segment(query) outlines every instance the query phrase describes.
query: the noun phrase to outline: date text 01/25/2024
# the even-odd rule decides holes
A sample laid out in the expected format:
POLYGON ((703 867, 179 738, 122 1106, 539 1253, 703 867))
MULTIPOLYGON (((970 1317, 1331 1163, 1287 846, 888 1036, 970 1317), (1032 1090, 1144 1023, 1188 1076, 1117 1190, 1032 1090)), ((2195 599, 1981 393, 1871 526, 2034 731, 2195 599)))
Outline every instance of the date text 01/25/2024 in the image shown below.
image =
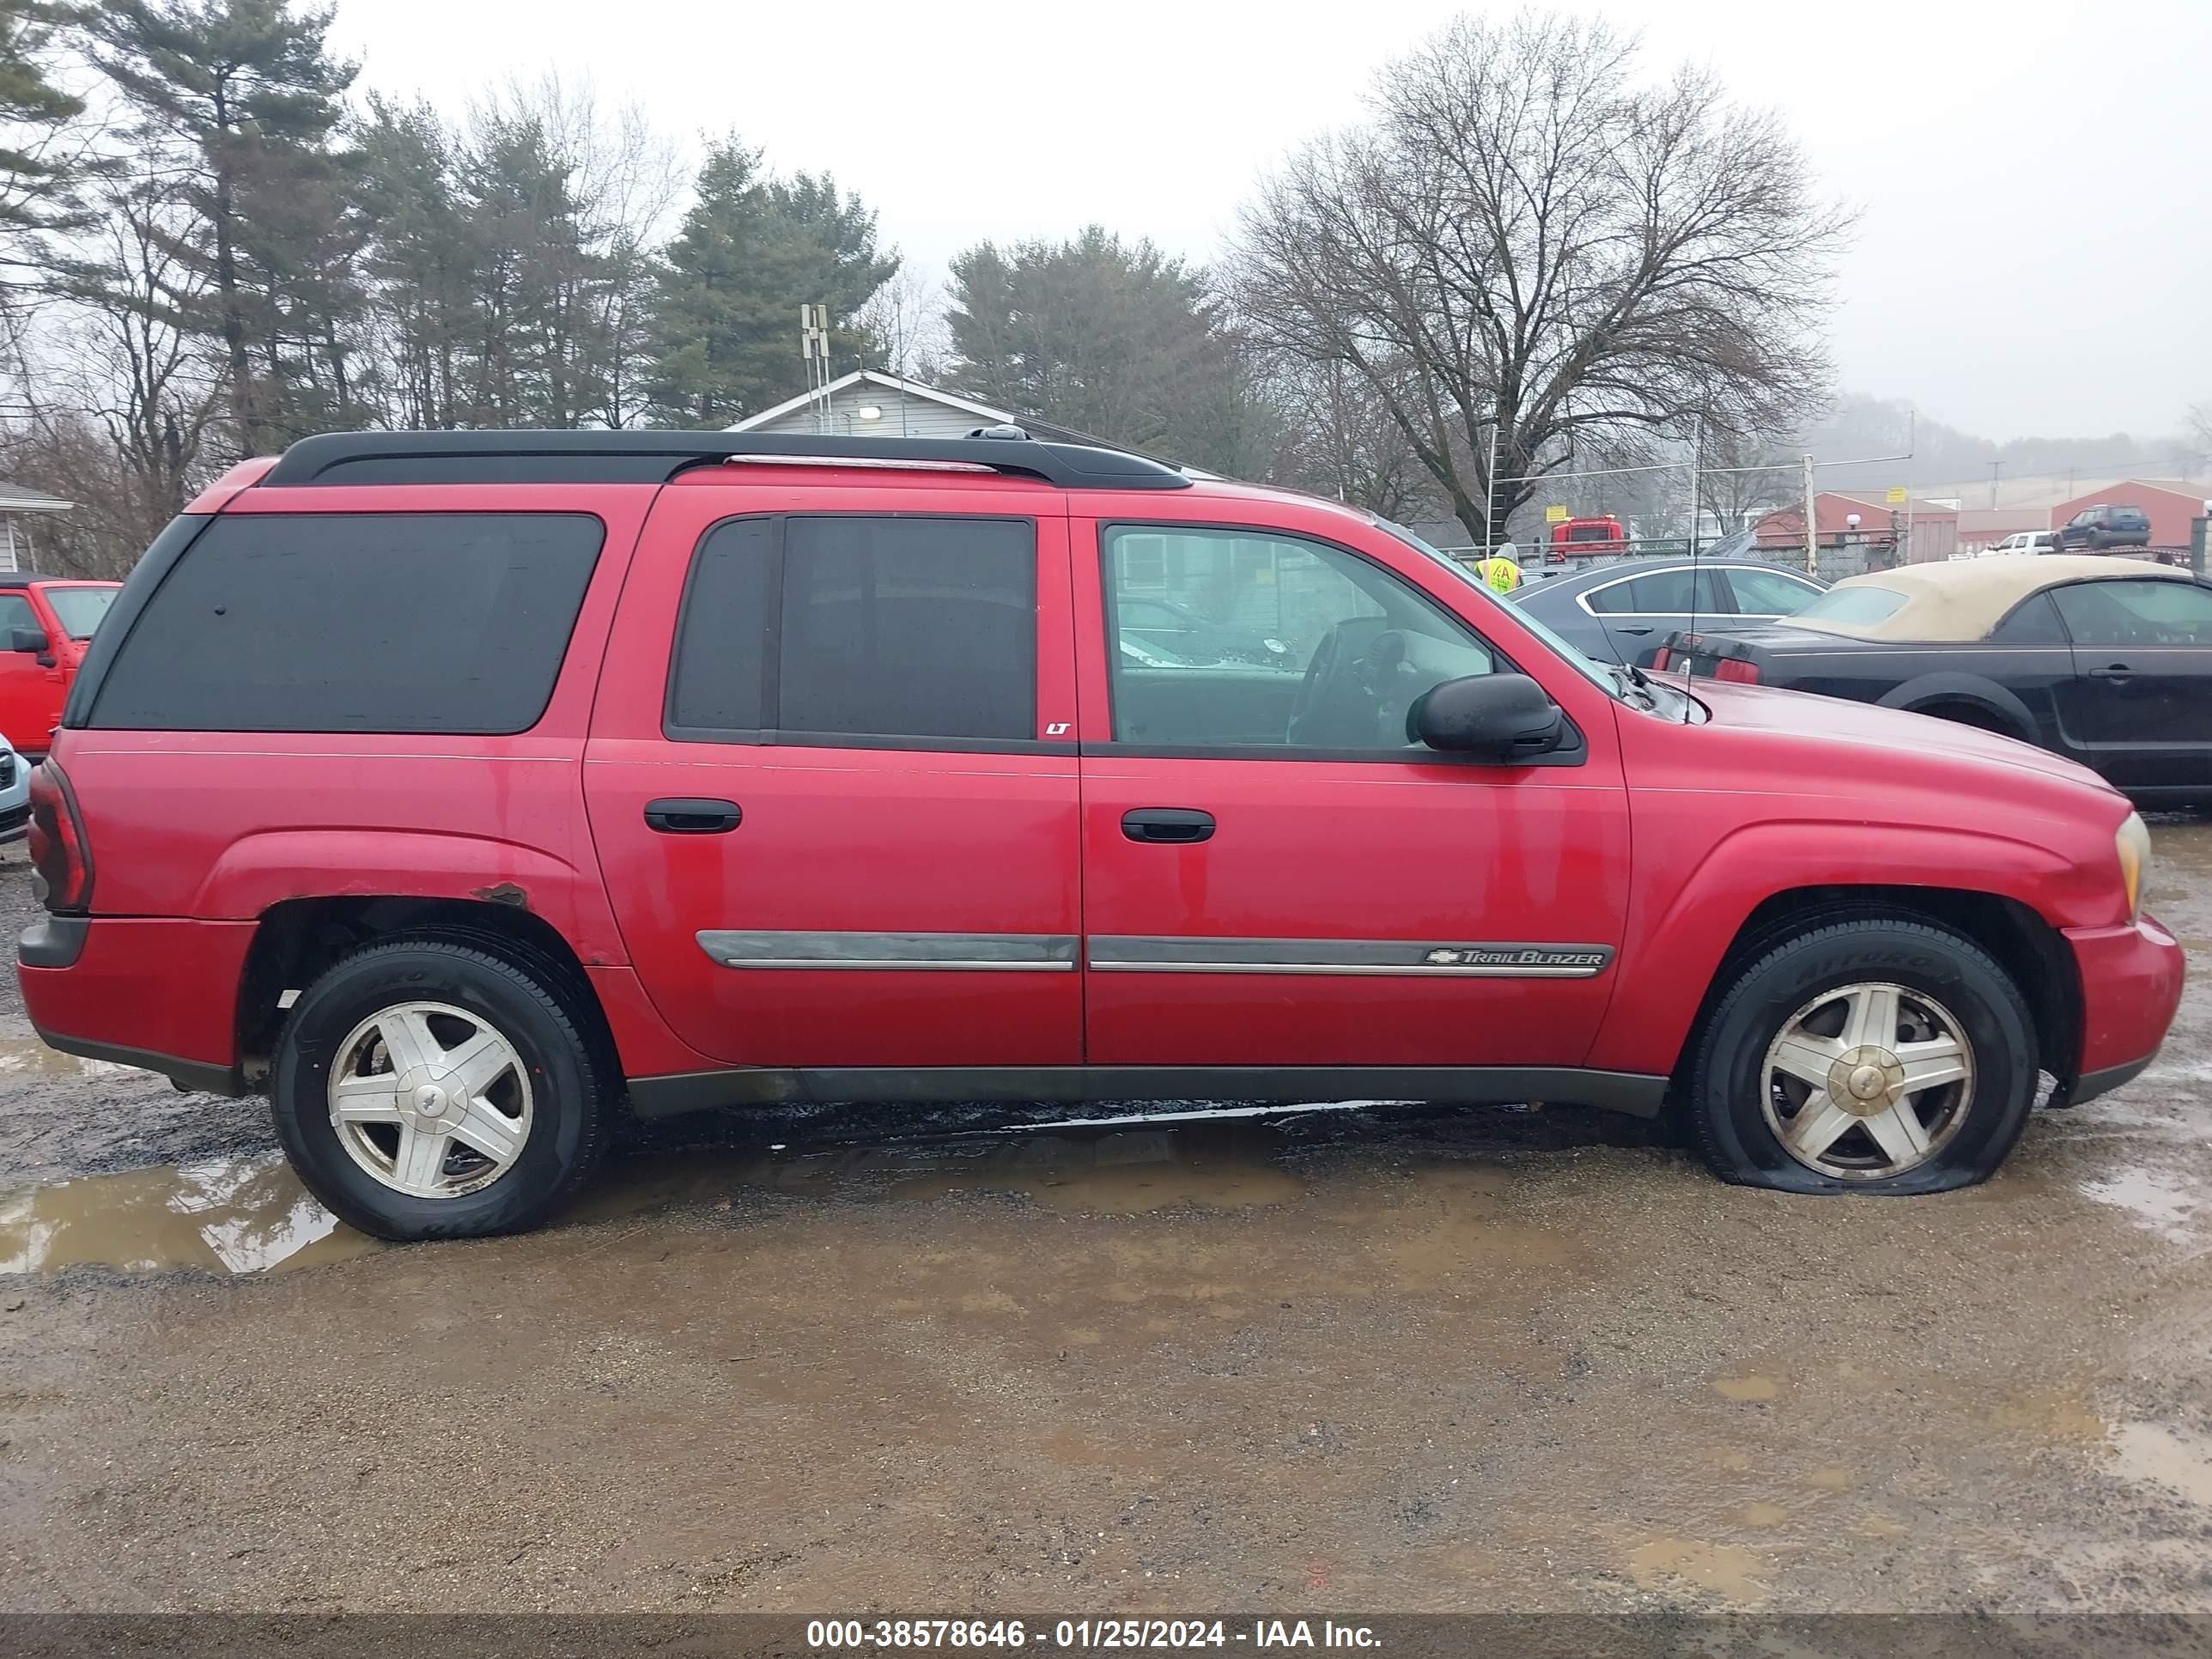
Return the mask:
POLYGON ((806 1628, 807 1644, 815 1649, 1019 1648, 1032 1645, 1066 1650, 1125 1650, 1246 1647, 1262 1649, 1322 1648, 1373 1649, 1381 1646, 1376 1632, 1369 1626, 1322 1620, 1256 1619, 1240 1627, 1218 1620, 1064 1619, 1031 1627, 1026 1620, 932 1619, 812 1620, 806 1628))

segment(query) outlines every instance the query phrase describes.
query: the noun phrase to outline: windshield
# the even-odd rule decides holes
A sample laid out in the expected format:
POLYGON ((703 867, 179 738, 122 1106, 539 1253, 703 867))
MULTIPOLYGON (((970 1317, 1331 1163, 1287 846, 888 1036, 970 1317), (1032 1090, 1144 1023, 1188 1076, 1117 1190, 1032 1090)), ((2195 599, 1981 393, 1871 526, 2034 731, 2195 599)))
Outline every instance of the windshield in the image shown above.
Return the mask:
MULTIPOLYGON (((1513 613, 1516 622, 1542 641, 1551 650, 1609 695, 1619 698, 1622 694, 1620 680, 1551 629, 1523 607, 1515 607, 1513 613)), ((1445 568, 1489 605, 1502 610, 1502 604, 1482 580, 1463 563, 1431 545, 1410 531, 1378 516, 1372 520, 1379 527, 1445 568)))
POLYGON ((115 586, 46 586, 43 594, 71 640, 89 640, 110 607, 118 590, 115 586))

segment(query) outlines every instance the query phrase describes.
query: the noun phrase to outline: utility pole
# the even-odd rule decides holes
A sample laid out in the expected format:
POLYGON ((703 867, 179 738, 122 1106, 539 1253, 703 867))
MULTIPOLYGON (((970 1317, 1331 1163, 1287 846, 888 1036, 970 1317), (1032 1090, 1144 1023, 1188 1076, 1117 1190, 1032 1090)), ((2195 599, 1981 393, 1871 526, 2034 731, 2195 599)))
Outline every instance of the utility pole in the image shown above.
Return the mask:
POLYGON ((1812 454, 1806 453, 1802 456, 1802 477, 1806 566, 1808 575, 1818 575, 1815 521, 1814 465, 1812 454))
POLYGON ((1702 416, 1701 411, 1693 420, 1692 454, 1690 463, 1690 512, 1688 552, 1693 562, 1697 554, 1701 512, 1699 473, 1702 437, 1702 416))
POLYGON ((2003 464, 2001 459, 1991 463, 1992 477, 1990 488, 1990 506, 1993 511, 1999 506, 1999 481, 2003 464))
POLYGON ((802 356, 805 362, 809 401, 814 404, 817 431, 826 434, 830 425, 829 380, 829 326, 826 304, 803 303, 801 308, 802 356))

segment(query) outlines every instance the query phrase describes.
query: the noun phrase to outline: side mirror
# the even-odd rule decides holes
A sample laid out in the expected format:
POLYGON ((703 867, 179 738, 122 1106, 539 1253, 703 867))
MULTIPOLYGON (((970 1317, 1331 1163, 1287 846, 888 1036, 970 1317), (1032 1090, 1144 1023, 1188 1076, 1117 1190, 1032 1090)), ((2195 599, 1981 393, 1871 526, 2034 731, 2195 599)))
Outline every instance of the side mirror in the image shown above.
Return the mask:
POLYGON ((1431 749, 1499 764, 1519 764, 1559 748, 1565 732, 1563 714, 1535 681, 1520 674, 1501 673, 1466 677, 1439 684, 1417 700, 1408 713, 1409 734, 1431 749))
POLYGON ((50 649, 50 641, 47 634, 40 629, 18 626, 10 629, 10 649, 15 653, 43 654, 50 649))

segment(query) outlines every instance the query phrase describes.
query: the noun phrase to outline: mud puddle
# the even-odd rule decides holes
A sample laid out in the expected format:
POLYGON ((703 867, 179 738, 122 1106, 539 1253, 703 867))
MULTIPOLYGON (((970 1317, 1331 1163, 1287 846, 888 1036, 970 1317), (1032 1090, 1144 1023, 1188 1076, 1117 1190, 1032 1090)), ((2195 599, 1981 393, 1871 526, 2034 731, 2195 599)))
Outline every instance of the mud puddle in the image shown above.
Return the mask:
MULTIPOLYGON (((970 1193, 1020 1194, 1044 1208, 1069 1212, 1127 1214, 1174 1208, 1237 1209, 1295 1201, 1304 1183, 1273 1162, 1284 1146, 1275 1130, 1251 1122, 1206 1122, 1173 1127, 996 1133, 883 1145, 799 1150, 723 1149, 643 1156, 611 1165, 562 1219, 562 1225, 603 1222, 659 1210, 708 1205, 744 1189, 848 1201, 925 1202, 970 1193)), ((239 1275, 319 1266, 388 1248, 342 1224, 305 1190, 279 1155, 266 1154, 160 1167, 0 1191, 0 1274, 48 1273, 92 1264, 136 1273, 198 1270, 239 1275)))
POLYGON ((42 1077, 100 1077, 132 1075, 152 1076, 137 1068, 113 1062, 79 1057, 58 1051, 34 1038, 0 1039, 0 1076, 42 1077))

